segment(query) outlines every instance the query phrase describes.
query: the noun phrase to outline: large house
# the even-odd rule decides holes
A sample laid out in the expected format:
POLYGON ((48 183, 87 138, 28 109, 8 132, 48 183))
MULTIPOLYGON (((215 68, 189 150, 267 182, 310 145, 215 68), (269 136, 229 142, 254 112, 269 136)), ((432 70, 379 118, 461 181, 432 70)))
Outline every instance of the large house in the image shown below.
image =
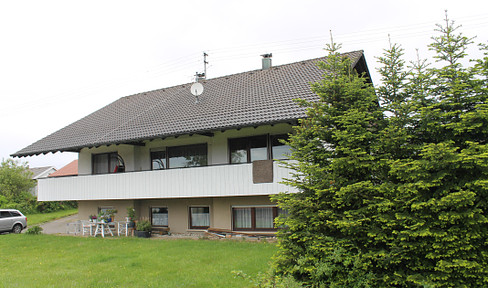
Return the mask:
MULTIPOLYGON (((268 197, 273 194, 296 191, 280 182, 292 173, 274 160, 288 158, 289 148, 279 140, 285 139, 299 119, 305 117, 305 109, 297 105, 294 99, 318 100, 318 96, 311 91, 310 84, 320 80, 325 72, 317 67, 317 63, 327 58, 314 59, 278 66, 271 66, 271 58, 265 57, 262 69, 206 80, 202 78, 203 93, 190 90, 192 83, 142 93, 122 98, 11 155, 21 157, 61 151, 79 152, 77 176, 39 179, 39 201, 55 201, 76 200, 79 204, 79 218, 84 219, 105 209, 118 209, 117 219, 124 220, 127 207, 134 207, 139 218, 148 217, 154 228, 166 227, 177 233, 201 231, 210 227, 238 231, 274 231, 273 219, 282 212, 268 197)), ((343 54, 351 58, 353 67, 369 76, 363 52, 357 51, 343 54)))

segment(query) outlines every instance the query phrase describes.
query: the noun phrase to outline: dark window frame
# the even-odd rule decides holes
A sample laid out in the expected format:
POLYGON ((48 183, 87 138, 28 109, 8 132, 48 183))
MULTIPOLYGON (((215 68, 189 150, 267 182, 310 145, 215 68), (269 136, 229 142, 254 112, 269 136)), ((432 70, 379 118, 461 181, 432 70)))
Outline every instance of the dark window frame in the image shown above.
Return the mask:
POLYGON ((100 153, 92 154, 92 164, 92 175, 112 174, 116 173, 125 172, 124 162, 122 157, 117 153, 119 152, 107 152, 103 153, 100 153), (109 172, 98 173, 95 173, 95 158, 103 155, 107 155, 107 170, 105 170, 109 172), (117 164, 123 164, 121 165, 116 165, 117 169, 116 171, 111 171, 111 159, 116 158, 118 163, 117 164), (122 161, 122 163, 119 163, 119 161, 122 161))
POLYGON ((209 159, 208 158, 208 143, 204 142, 206 143, 201 143, 185 145, 169 146, 164 147, 164 150, 150 151, 150 164, 151 170, 159 170, 174 169, 185 168, 200 167, 204 167, 208 166, 209 159), (171 149, 180 148, 185 148, 196 147, 199 146, 205 146, 206 165, 186 167, 171 167, 170 158, 171 149), (152 163, 153 161, 153 156, 152 158, 153 153, 157 153, 160 152, 164 152, 165 154, 165 161, 166 167, 163 169, 153 169, 152 163))
POLYGON ((151 170, 162 170, 169 169, 168 164, 168 158, 167 151, 165 150, 160 150, 156 151, 150 151, 150 164, 151 170), (157 153, 164 153, 164 159, 163 168, 159 169, 154 169, 153 166, 153 161, 156 159, 162 159, 159 157, 152 157, 157 153))
POLYGON ((201 206, 189 206, 188 209, 188 217, 189 229, 193 229, 200 230, 207 229, 211 226, 210 219, 211 221, 210 217, 211 211, 210 206, 207 206, 203 205, 201 206), (207 226, 193 226, 192 219, 192 208, 206 208, 208 209, 209 225, 207 226))
POLYGON ((149 210, 150 212, 150 222, 153 228, 154 227, 169 227, 169 210, 167 206, 151 206, 149 210), (154 225, 153 222, 153 213, 152 209, 155 208, 161 208, 166 209, 166 213, 168 216, 168 224, 166 225, 154 225))
POLYGON ((243 207, 232 207, 232 230, 235 231, 276 231, 279 229, 275 227, 274 220, 279 216, 278 211, 278 207, 276 206, 263 206, 265 207, 257 206, 247 206, 243 207), (256 208, 272 208, 273 218, 273 228, 256 228, 256 208), (251 209, 251 228, 242 228, 236 227, 236 222, 235 211, 241 209, 251 209))
POLYGON ((273 135, 270 135, 269 139, 270 149, 269 147, 270 153, 270 159, 274 159, 283 160, 290 159, 288 158, 275 158, 276 155, 273 154, 273 147, 278 146, 289 146, 287 145, 281 144, 280 140, 278 139, 289 139, 289 135, 287 134, 277 134, 273 135), (276 140, 282 145, 274 145, 274 141, 276 140))
POLYGON ((266 160, 270 159, 270 140, 269 134, 263 134, 259 135, 256 135, 244 137, 228 138, 228 160, 229 164, 235 164, 252 163, 251 158, 251 149, 254 147, 251 147, 252 141, 254 139, 264 137, 266 142, 266 160), (241 141, 245 142, 246 152, 246 158, 247 158, 246 162, 232 163, 232 143, 235 142, 239 142, 237 141, 241 141))
MULTIPOLYGON (((271 160, 275 159, 273 153, 273 148, 276 145, 273 145, 273 141, 276 139, 288 138, 288 134, 282 134, 265 134, 249 136, 246 137, 228 138, 228 164, 235 164, 252 163, 251 158, 251 142, 253 138, 266 137, 267 160, 271 160), (233 149, 232 148, 238 146, 233 144, 233 142, 237 142, 239 141, 246 141, 246 150, 247 156, 246 154, 247 162, 232 163, 232 153, 233 149)), ((283 158, 280 160, 285 160, 289 158, 283 158)))

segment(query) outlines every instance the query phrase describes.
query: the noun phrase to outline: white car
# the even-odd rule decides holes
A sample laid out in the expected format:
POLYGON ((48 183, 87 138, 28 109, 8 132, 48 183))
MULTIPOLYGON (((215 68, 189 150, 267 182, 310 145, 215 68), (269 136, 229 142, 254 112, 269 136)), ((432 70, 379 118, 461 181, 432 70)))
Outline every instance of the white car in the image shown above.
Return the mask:
POLYGON ((20 211, 13 209, 0 209, 0 233, 7 232, 17 233, 21 233, 21 231, 27 227, 27 218, 20 211))

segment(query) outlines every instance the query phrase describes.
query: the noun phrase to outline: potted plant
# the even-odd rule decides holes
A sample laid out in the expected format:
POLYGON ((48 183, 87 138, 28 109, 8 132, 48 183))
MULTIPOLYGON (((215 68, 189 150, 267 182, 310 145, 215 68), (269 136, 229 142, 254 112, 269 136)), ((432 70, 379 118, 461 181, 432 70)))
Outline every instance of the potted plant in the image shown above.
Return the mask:
POLYGON ((115 215, 118 211, 115 209, 108 209, 106 212, 108 222, 114 222, 115 220, 115 215))
POLYGON ((90 222, 94 222, 97 218, 97 215, 93 215, 93 214, 89 216, 89 218, 90 222))
POLYGON ((135 224, 134 222, 135 220, 135 209, 132 207, 127 207, 127 213, 128 217, 127 218, 127 222, 129 222, 128 227, 130 228, 134 228, 135 224))
POLYGON ((150 238, 151 236, 152 227, 151 223, 147 220, 141 220, 137 222, 136 227, 136 236, 142 238, 150 238))
POLYGON ((98 218, 97 218, 99 222, 101 222, 106 223, 107 217, 107 216, 104 212, 100 211, 98 215, 98 218))

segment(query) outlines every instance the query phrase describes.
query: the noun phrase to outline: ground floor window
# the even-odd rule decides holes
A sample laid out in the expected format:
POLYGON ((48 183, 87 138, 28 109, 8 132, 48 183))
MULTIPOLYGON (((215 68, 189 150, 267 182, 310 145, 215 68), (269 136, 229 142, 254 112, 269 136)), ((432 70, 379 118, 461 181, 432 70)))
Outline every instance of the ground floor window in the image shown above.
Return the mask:
POLYGON ((152 207, 151 210, 151 220, 152 226, 158 226, 167 227, 168 225, 168 209, 165 207, 152 207))
POLYGON ((209 227, 210 225, 210 218, 209 207, 191 207, 189 208, 190 224, 189 222, 190 229, 205 229, 209 227))
POLYGON ((266 231, 272 231, 277 229, 274 226, 274 219, 279 215, 283 213, 282 210, 277 207, 232 207, 233 215, 233 230, 252 230, 257 231, 261 230, 266 231))

